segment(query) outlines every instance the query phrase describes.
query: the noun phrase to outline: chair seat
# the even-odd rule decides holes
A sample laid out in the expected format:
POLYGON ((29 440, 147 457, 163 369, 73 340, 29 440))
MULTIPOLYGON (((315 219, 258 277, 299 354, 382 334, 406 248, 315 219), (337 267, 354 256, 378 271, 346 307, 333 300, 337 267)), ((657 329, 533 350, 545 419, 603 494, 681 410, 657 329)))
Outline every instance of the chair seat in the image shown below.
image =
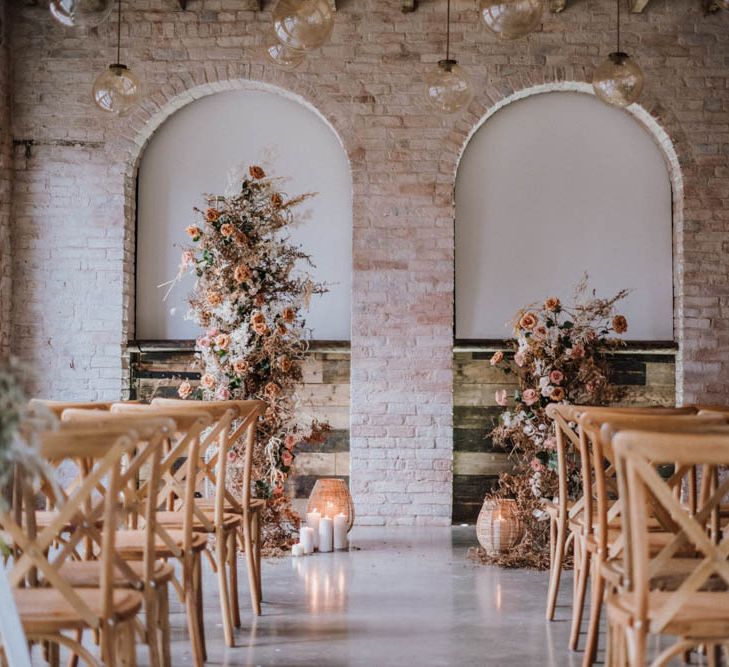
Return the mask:
MULTIPOLYGON (((215 500, 213 499, 204 499, 202 500, 196 500, 196 506, 206 512, 214 510, 215 500)), ((250 502, 250 511, 259 511, 265 508, 267 503, 265 499, 256 498, 252 498, 250 502)), ((225 513, 242 514, 242 509, 232 505, 226 501, 225 506, 225 513)))
MULTIPOLYGON (((98 588, 100 585, 101 561, 66 561, 58 571, 64 579, 74 587, 83 588, 98 588)), ((160 560, 155 562, 152 578, 153 583, 157 586, 170 582, 174 575, 174 567, 170 564, 160 560)), ((138 581, 130 581, 124 573, 114 568, 114 587, 134 587, 138 581)), ((141 580, 144 575, 144 561, 131 560, 126 563, 135 575, 141 580)))
MULTIPOLYGON (((35 513, 35 521, 37 530, 39 531, 50 525, 56 518, 59 513, 55 510, 37 510, 35 513)), ((59 533, 68 533, 73 531, 75 527, 74 521, 72 520, 61 526, 59 533)), ((103 522, 101 519, 95 523, 98 526, 102 526, 103 522)))
MULTIPOLYGON (((141 560, 143 556, 146 542, 146 532, 142 530, 125 530, 117 533, 115 540, 115 548, 125 560, 141 560)), ((158 558, 175 558, 176 555, 159 536, 155 538, 155 552, 158 558)), ((206 534, 198 533, 192 535, 192 550, 198 552, 206 548, 208 539, 206 534)), ((180 549, 184 549, 184 534, 182 530, 169 530, 167 531, 175 545, 180 549)))
MULTIPOLYGON (((56 589, 32 588, 30 589, 14 589, 13 594, 25 632, 30 635, 36 634, 55 633, 64 630, 83 629, 89 626, 66 598, 56 589)), ((115 589, 112 594, 112 612, 115 620, 121 622, 134 616, 141 608, 143 601, 141 593, 127 589, 115 589)), ((96 617, 101 618, 103 601, 101 589, 89 588, 75 591, 96 617)))
MULTIPOLYGON (((729 636, 729 592, 698 592, 690 595, 674 617, 660 633, 679 636, 708 638, 729 636)), ((608 613, 611 618, 625 624, 630 624, 635 612, 634 597, 626 593, 613 596, 608 602, 608 613)), ((648 619, 652 622, 663 606, 673 594, 669 592, 650 592, 648 598, 648 619)))
MULTIPOLYGON (((182 528, 184 521, 184 513, 181 511, 162 511, 156 513, 156 520, 158 524, 167 527, 172 526, 182 528)), ((214 523, 214 510, 208 510, 201 508, 204 514, 208 519, 213 528, 212 530, 208 529, 199 518, 193 516, 193 531, 204 533, 214 532, 215 528, 214 523)), ((223 530, 233 530, 238 526, 241 520, 240 515, 229 513, 225 513, 223 517, 223 530)))

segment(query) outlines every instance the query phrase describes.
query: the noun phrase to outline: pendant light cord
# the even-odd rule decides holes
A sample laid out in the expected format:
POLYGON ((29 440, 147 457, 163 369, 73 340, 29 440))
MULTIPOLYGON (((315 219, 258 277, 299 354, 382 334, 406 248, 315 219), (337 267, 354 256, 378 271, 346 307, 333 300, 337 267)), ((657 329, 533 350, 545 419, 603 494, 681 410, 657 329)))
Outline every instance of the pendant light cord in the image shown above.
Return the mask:
POLYGON ((121 64, 120 53, 121 24, 122 15, 121 12, 121 0, 118 0, 118 15, 117 38, 117 56, 116 63, 121 64))
POLYGON ((446 53, 446 60, 450 60, 450 16, 451 0, 447 0, 447 30, 446 53))
POLYGON ((621 23, 620 19, 621 15, 621 0, 617 0, 617 52, 620 53, 621 51, 621 35, 620 31, 621 23))

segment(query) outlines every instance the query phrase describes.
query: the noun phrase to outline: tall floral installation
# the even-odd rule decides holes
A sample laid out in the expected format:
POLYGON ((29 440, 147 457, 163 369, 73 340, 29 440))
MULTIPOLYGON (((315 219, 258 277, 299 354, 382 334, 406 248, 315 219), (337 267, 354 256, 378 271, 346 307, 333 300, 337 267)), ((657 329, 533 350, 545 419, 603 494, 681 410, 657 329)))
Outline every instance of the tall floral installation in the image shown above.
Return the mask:
MULTIPOLYGON (((513 321, 513 358, 498 350, 491 359, 491 365, 517 375, 518 387, 511 398, 506 389, 496 392, 496 403, 505 408, 496 427, 490 433, 494 442, 509 451, 513 469, 499 476, 498 490, 489 497, 493 500, 512 498, 516 501, 516 513, 524 528, 524 537, 513 550, 490 556, 480 549, 471 554, 478 560, 508 567, 546 568, 549 564, 549 523, 542 504, 557 495, 557 459, 555 430, 546 410, 550 403, 605 405, 619 400, 619 389, 610 384, 606 352, 625 344, 619 337, 628 330, 626 317, 615 313, 615 305, 629 293, 625 289, 608 299, 599 298, 588 290, 586 276, 576 287, 572 305, 567 306, 554 296, 520 310, 513 321)), ((569 493, 574 495, 579 489, 578 460, 568 457, 569 493)))
MULTIPOLYGON (((325 287, 314 282, 306 269, 313 265, 309 256, 291 242, 287 232, 295 223, 294 209, 313 195, 306 194, 288 198, 277 189, 277 180, 267 176, 260 166, 251 166, 240 184, 240 190, 232 196, 206 195, 207 205, 204 210, 194 209, 200 221, 186 228, 192 245, 183 249, 180 277, 189 272, 195 277, 188 315, 205 331, 196 341, 196 355, 202 374, 199 388, 183 381, 178 390, 179 397, 211 400, 262 399, 268 406, 259 424, 254 462, 255 495, 269 499, 263 519, 262 542, 264 550, 270 554, 285 548, 293 542, 300 520, 291 507, 284 485, 293 467, 297 445, 303 442, 322 442, 330 426, 311 418, 304 422, 298 413, 296 391, 302 380, 302 364, 307 348, 304 314, 313 295, 325 293, 325 287)), ((243 457, 233 450, 229 463, 232 484, 241 483, 243 457)))

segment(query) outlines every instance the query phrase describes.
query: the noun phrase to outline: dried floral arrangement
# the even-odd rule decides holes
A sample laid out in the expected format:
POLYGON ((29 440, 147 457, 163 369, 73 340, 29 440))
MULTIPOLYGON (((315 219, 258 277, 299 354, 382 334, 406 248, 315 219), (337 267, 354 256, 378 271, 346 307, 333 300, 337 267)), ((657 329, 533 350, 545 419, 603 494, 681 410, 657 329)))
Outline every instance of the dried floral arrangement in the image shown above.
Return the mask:
MULTIPOLYGON (((576 287, 572 306, 566 306, 554 297, 520 310, 513 321, 513 359, 507 359, 501 350, 494 354, 489 363, 518 376, 518 386, 511 401, 506 389, 496 393, 496 403, 506 408, 491 435, 493 441, 508 450, 513 464, 513 471, 499 475, 498 491, 491 495, 492 499, 512 498, 516 500, 518 514, 525 527, 524 537, 518 546, 506 553, 490 556, 480 549, 472 550, 471 557, 482 562, 493 563, 506 567, 529 567, 543 569, 549 566, 549 521, 542 502, 557 495, 557 459, 554 426, 546 414, 547 405, 554 402, 603 405, 619 400, 619 389, 609 384, 609 371, 605 352, 624 344, 617 336, 627 332, 628 325, 625 317, 615 313, 615 305, 629 294, 625 289, 608 299, 598 298, 588 288, 586 275, 576 287)), ((579 488, 578 460, 568 457, 569 493, 575 495, 579 488)))
MULTIPOLYGON (((311 258, 291 242, 287 232, 296 221, 294 209, 313 195, 306 194, 288 198, 278 189, 276 179, 269 178, 260 166, 251 166, 240 182, 240 190, 231 196, 208 196, 205 210, 195 209, 201 221, 186 228, 192 245, 183 250, 180 277, 189 271, 195 278, 188 315, 205 330, 196 342, 196 356, 202 372, 200 386, 195 390, 189 382, 182 382, 177 390, 180 397, 211 400, 262 399, 269 405, 259 424, 254 462, 255 496, 269 499, 262 523, 262 545, 266 554, 278 553, 293 543, 299 520, 283 487, 295 461, 297 445, 302 442, 323 442, 330 427, 314 419, 305 420, 298 409, 296 391, 302 380, 302 364, 307 347, 304 314, 313 295, 326 292, 325 286, 315 283, 305 269, 312 266, 311 258)), ((231 481, 234 485, 242 479, 242 458, 233 451, 230 460, 231 481)))

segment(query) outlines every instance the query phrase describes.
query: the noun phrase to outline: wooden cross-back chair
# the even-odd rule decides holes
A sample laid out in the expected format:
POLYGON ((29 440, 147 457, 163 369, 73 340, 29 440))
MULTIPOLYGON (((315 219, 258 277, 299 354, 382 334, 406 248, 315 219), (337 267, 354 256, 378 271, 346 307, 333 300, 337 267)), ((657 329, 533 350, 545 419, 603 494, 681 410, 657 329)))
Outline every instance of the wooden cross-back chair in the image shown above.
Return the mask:
POLYGON ((718 484, 712 470, 729 465, 729 436, 726 432, 681 434, 620 431, 612 438, 624 515, 622 525, 625 544, 625 565, 624 590, 608 596, 608 616, 611 665, 645 666, 647 636, 652 635, 670 635, 678 641, 655 657, 651 665, 661 667, 676 656, 700 645, 708 647, 708 665, 718 665, 717 647, 729 645, 729 536, 714 535, 711 526, 719 512, 720 501, 729 491, 729 477, 718 484), (677 498, 669 480, 662 479, 657 470, 658 464, 675 464, 677 472, 699 466, 711 481, 708 497, 700 499, 695 512, 677 498), (689 547, 697 554, 696 565, 674 590, 655 590, 651 582, 653 574, 689 547), (672 523, 672 537, 657 551, 651 548, 650 522, 659 506, 672 523))
MULTIPOLYGON (((562 403, 552 403, 547 408, 547 415, 554 423, 556 441, 557 459, 558 494, 556 498, 545 503, 545 510, 549 516, 550 536, 550 566, 546 616, 549 621, 553 620, 558 596, 565 556, 579 531, 579 524, 575 525, 583 511, 584 500, 580 498, 570 499, 567 466, 567 460, 570 455, 577 456, 584 445, 581 439, 577 422, 583 409, 589 406, 569 405, 562 403), (577 528, 577 533, 569 527, 577 528)), ((654 415, 691 414, 696 411, 692 408, 640 408, 618 407, 613 408, 589 407, 596 414, 603 413, 607 415, 622 414, 650 414, 654 415)), ((573 594, 572 619, 572 630, 570 634, 570 645, 573 649, 577 647, 579 628, 573 594)), ((579 575, 579 549, 575 549, 575 576, 579 575)))
MULTIPOLYGON (((182 603, 186 606, 188 630, 193 651, 193 662, 198 667, 204 663, 206 656, 202 595, 201 555, 207 547, 206 536, 195 531, 195 523, 200 520, 196 513, 195 498, 199 452, 205 441, 203 433, 214 427, 213 419, 204 413, 166 415, 151 413, 124 414, 75 409, 64 411, 62 418, 68 423, 82 423, 88 427, 95 423, 100 427, 106 425, 128 425, 135 418, 171 419, 175 430, 164 438, 162 459, 157 467, 157 482, 152 478, 141 479, 133 495, 137 503, 149 498, 157 510, 155 514, 153 547, 156 557, 166 560, 176 559, 181 567, 181 580, 173 576, 172 582, 182 603), (160 521, 160 507, 168 507, 178 512, 181 518, 179 525, 167 526, 160 521)), ((118 549, 124 559, 130 561, 143 560, 145 551, 148 547, 149 533, 144 529, 131 529, 120 532, 117 539, 118 549)))
POLYGON ((72 401, 63 401, 40 399, 31 399, 28 405, 32 408, 39 407, 48 410, 60 418, 63 412, 67 409, 82 409, 109 410, 111 406, 111 402, 72 401))
MULTIPOLYGON (((126 434, 136 443, 134 449, 125 458, 120 482, 124 513, 124 522, 120 522, 119 528, 136 529, 141 523, 145 532, 145 546, 142 560, 127 560, 118 555, 122 562, 114 568, 114 584, 118 587, 128 587, 142 592, 144 596, 145 622, 138 630, 150 653, 151 667, 169 667, 171 662, 168 596, 168 586, 174 576, 174 568, 158 558, 154 546, 157 531, 155 494, 139 492, 141 474, 145 475, 149 488, 157 488, 160 482, 160 464, 163 453, 163 444, 176 430, 175 422, 169 419, 141 416, 130 419, 115 419, 108 411, 82 410, 86 420, 74 419, 75 409, 62 414, 61 430, 80 433, 126 434)), ((99 560, 71 560, 62 567, 62 575, 77 588, 97 587, 100 575, 99 560)), ((97 491, 104 493, 104 489, 97 486, 97 491)))
MULTIPOLYGON (((240 449, 240 442, 244 443, 243 477, 234 491, 229 488, 225 476, 220 473, 216 479, 210 477, 211 481, 218 484, 213 501, 202 501, 201 506, 210 509, 214 506, 219 511, 240 516, 240 540, 246 559, 252 608, 257 615, 261 614, 262 585, 261 566, 261 515, 266 505, 265 499, 255 498, 252 494, 252 473, 257 421, 266 410, 266 402, 257 400, 197 401, 157 398, 152 401, 152 407, 192 410, 211 410, 217 413, 232 409, 236 411, 235 419, 225 438, 220 441, 222 450, 229 452, 233 449, 240 449)), ((233 613, 236 626, 240 625, 240 618, 237 597, 233 598, 233 613)), ((209 466, 215 461, 221 449, 218 449, 209 462, 209 466)))
MULTIPOLYGON (((585 667, 592 665, 596 657, 601 609, 606 585, 620 588, 623 571, 623 537, 620 529, 622 503, 618 493, 614 457, 610 440, 616 431, 625 429, 680 433, 726 429, 726 419, 719 415, 707 416, 684 414, 609 413, 583 408, 578 419, 582 445, 581 455, 584 505, 581 539, 584 571, 579 572, 583 578, 589 574, 591 582, 591 599, 587 638, 583 663, 585 667), (594 517, 591 522, 583 521, 586 516, 594 517)), ((671 563, 671 567, 654 573, 655 584, 666 587, 681 579, 693 564, 690 558, 686 562, 677 560, 671 563)), ((660 548, 670 537, 670 519, 657 506, 656 516, 651 523, 651 544, 654 549, 660 548)), ((674 468, 668 481, 675 495, 680 497, 682 484, 687 476, 690 489, 693 469, 674 468)), ((578 609, 580 622, 583 609, 578 609)))
MULTIPOLYGON (((0 524, 11 537, 18 550, 7 577, 26 633, 30 641, 47 642, 53 646, 50 652, 57 660, 57 647, 62 645, 91 665, 135 665, 134 620, 143 603, 143 596, 135 590, 114 588, 114 567, 118 565, 116 554, 116 525, 119 514, 119 495, 121 488, 123 457, 133 451, 135 442, 127 436, 66 432, 39 433, 41 457, 52 462, 85 460, 91 462, 84 480, 68 494, 46 476, 54 472, 50 467, 41 485, 45 492, 53 495, 57 511, 55 519, 41 530, 36 531, 32 521, 21 526, 16 520, 17 513, 0 509, 0 524), (83 536, 92 536, 99 547, 97 556, 100 564, 99 587, 76 589, 62 574, 63 567, 74 554, 74 544, 83 536), (96 659, 79 641, 63 633, 86 630, 98 631, 101 639, 101 660, 96 659), (57 549, 52 548, 58 534, 70 523, 77 526, 79 535, 72 535, 57 549), (98 494, 97 489, 102 483, 106 493, 98 494)), ((30 484, 24 484, 20 498, 23 504, 20 516, 32 516, 35 509, 35 493, 30 484)))

